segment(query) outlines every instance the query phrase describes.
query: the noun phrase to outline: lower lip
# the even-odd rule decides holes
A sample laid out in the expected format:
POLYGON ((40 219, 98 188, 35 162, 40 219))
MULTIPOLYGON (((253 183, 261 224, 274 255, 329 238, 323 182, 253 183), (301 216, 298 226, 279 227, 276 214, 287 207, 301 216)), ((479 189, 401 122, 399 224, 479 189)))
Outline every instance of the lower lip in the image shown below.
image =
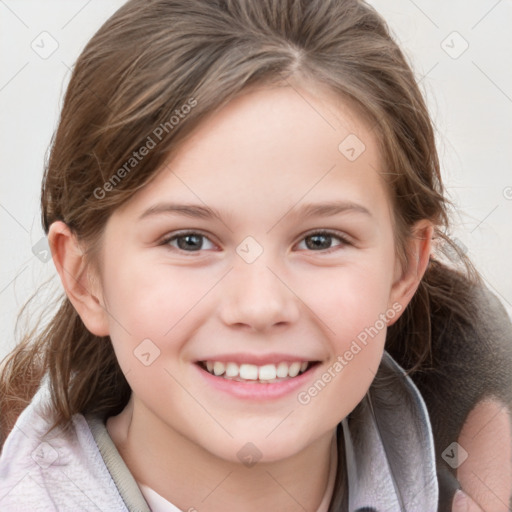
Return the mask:
POLYGON ((293 378, 273 383, 261 383, 248 381, 244 382, 226 379, 222 377, 214 376, 195 363, 194 365, 208 385, 220 391, 231 395, 238 398, 249 400, 269 400, 278 399, 297 391, 300 387, 305 385, 315 372, 319 364, 309 369, 304 373, 293 378))

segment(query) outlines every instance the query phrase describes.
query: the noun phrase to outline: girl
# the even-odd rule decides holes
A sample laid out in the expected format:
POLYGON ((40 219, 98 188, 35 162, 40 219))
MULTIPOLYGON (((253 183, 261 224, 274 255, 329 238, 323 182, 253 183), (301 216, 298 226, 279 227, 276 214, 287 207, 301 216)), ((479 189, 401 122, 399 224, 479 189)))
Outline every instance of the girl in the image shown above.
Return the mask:
POLYGON ((448 217, 431 122, 410 68, 376 12, 361 1, 131 0, 109 19, 84 49, 73 71, 42 185, 42 219, 65 295, 57 315, 37 337, 25 340, 3 363, 1 403, 2 433, 0 500, 3 510, 262 510, 361 511, 507 510, 511 492, 510 439, 510 326, 501 307, 448 236, 448 217))

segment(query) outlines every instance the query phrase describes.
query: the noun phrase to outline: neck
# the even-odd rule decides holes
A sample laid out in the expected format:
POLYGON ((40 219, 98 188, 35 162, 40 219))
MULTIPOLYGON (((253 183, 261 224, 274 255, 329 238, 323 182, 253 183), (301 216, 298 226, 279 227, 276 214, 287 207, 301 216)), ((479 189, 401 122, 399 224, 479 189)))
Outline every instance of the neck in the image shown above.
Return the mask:
POLYGON ((136 480, 140 483, 148 486, 183 511, 198 509, 202 512, 213 512, 229 510, 243 510, 249 512, 265 510, 279 510, 283 512, 302 512, 306 510, 317 511, 327 487, 330 470, 332 444, 335 440, 336 431, 330 432, 313 442, 300 452, 283 460, 256 463, 252 468, 236 462, 218 458, 170 427, 132 398, 120 415, 107 419, 107 429, 120 454, 136 480))

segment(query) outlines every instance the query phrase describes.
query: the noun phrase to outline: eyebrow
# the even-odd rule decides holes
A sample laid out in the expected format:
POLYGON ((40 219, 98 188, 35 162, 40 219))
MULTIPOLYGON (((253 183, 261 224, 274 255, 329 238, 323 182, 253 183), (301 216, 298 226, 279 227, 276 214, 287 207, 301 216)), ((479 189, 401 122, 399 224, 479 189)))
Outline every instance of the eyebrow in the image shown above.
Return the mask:
POLYGON ((359 204, 348 201, 329 201, 331 202, 317 203, 311 203, 305 204, 296 210, 293 214, 304 218, 315 217, 328 217, 347 212, 361 213, 372 217, 372 213, 365 207, 359 204))
MULTIPOLYGON (((306 218, 315 217, 327 217, 336 215, 342 213, 351 212, 364 214, 372 217, 372 213, 365 207, 359 204, 348 201, 332 201, 320 203, 310 203, 304 204, 298 208, 292 207, 285 215, 291 214, 296 217, 306 218)), ((159 203, 147 209, 140 215, 139 220, 155 215, 168 214, 180 214, 188 217, 206 219, 214 218, 222 221, 222 216, 219 211, 205 205, 173 203, 159 203)))

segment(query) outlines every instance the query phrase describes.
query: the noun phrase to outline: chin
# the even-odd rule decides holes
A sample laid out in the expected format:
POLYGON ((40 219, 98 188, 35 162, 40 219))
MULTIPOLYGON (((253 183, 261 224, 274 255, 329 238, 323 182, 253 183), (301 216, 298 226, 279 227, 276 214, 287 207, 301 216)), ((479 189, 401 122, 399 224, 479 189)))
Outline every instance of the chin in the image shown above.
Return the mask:
POLYGON ((310 432, 301 435, 297 432, 292 432, 290 428, 283 425, 270 434, 268 429, 256 430, 249 428, 238 430, 239 434, 232 430, 233 439, 226 437, 213 443, 211 437, 202 446, 213 455, 230 463, 242 464, 250 468, 257 463, 274 463, 296 455, 306 448, 312 442, 310 432))

